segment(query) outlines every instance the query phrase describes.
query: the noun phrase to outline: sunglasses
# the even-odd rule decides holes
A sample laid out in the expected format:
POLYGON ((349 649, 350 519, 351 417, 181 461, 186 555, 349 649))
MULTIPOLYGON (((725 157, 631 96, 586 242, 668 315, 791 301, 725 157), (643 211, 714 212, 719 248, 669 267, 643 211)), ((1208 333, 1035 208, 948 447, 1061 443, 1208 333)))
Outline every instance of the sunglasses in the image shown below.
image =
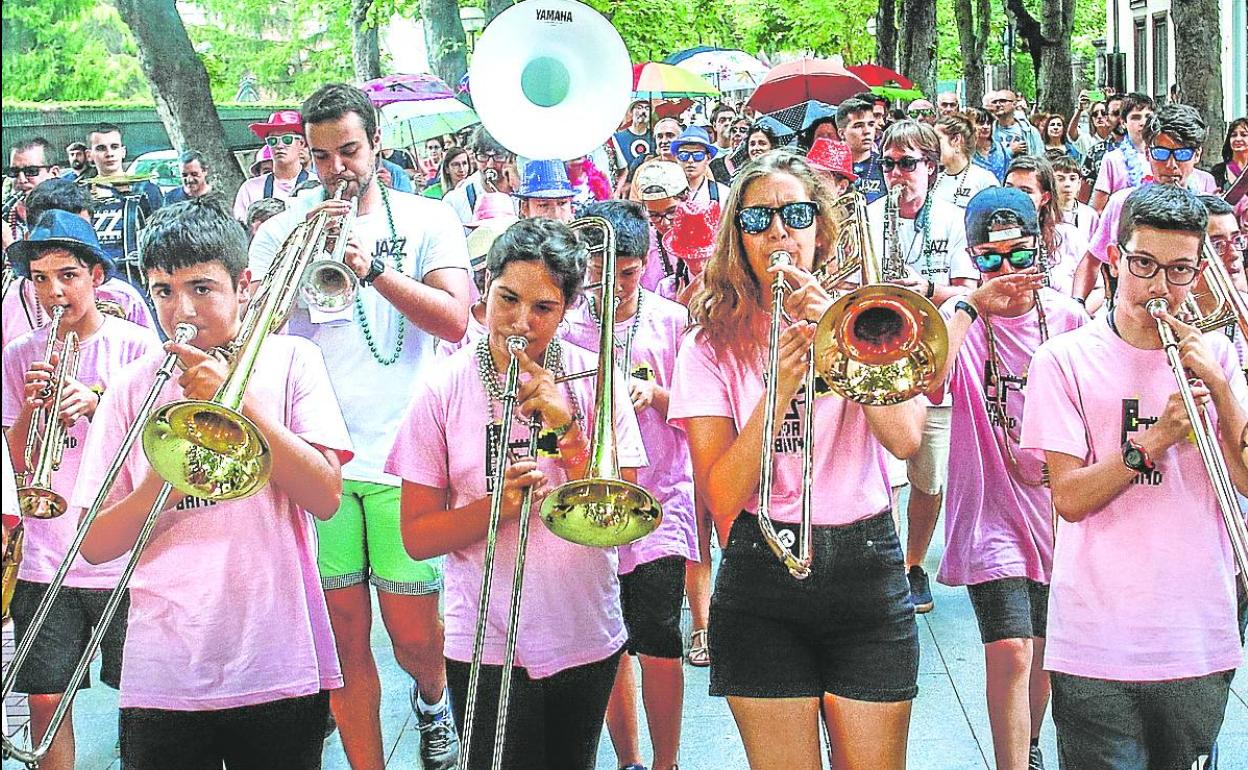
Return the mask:
POLYGON ((708 152, 704 151, 680 151, 676 153, 677 159, 682 162, 694 161, 695 162, 700 162, 704 160, 708 157, 708 152))
POLYGON ((903 171, 908 172, 914 171, 922 160, 911 156, 906 156, 898 159, 887 157, 880 158, 880 166, 884 172, 891 172, 896 168, 900 167, 903 171))
POLYGON ((299 137, 295 134, 284 134, 280 135, 271 135, 266 137, 265 140, 266 144, 270 147, 277 147, 279 143, 288 146, 292 145, 299 137))
POLYGON ((930 109, 923 108, 910 111, 910 116, 915 117, 930 117, 935 114, 934 110, 930 109))
POLYGON ((1015 249, 1006 254, 989 251, 971 254, 978 271, 988 273, 999 271, 1006 260, 1016 269, 1025 269, 1035 265, 1037 250, 1033 248, 1015 249))
POLYGON ((1174 149, 1163 147, 1154 146, 1149 148, 1149 155, 1154 161, 1161 162, 1168 162, 1172 156, 1177 162, 1189 162, 1196 156, 1197 148, 1185 147, 1174 149))
POLYGON ((51 165, 31 165, 29 166, 10 166, 5 168, 5 175, 11 178, 17 178, 20 174, 28 178, 32 178, 38 175, 44 170, 51 168, 51 165))
POLYGON ((1090 113, 1091 117, 1096 118, 1100 118, 1105 117, 1107 113, 1103 111, 1094 111, 1090 113))
POLYGON ((813 201, 789 202, 781 207, 754 206, 741 209, 737 214, 736 221, 740 230, 748 234, 760 234, 770 227, 777 213, 786 227, 803 230, 812 226, 819 209, 818 203, 813 201))

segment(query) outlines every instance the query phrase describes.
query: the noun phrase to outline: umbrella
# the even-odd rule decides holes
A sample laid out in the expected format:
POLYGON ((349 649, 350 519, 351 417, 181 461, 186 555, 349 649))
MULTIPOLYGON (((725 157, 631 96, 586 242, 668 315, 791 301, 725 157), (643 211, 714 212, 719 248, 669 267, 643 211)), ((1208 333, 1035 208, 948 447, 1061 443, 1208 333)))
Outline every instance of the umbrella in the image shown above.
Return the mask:
POLYGON ((716 96, 720 93, 711 85, 694 73, 676 66, 654 62, 647 62, 633 66, 633 98, 642 100, 679 99, 716 96))
POLYGON ((753 90, 768 72, 768 67, 756 58, 740 50, 700 46, 672 54, 664 60, 665 63, 675 65, 695 73, 714 85, 722 92, 732 91, 753 90))
POLYGON ((361 88, 369 97, 376 107, 381 107, 395 102, 416 101, 449 98, 453 97, 454 93, 445 82, 435 76, 427 74, 397 74, 364 82, 361 88))
POLYGON ((909 89, 890 86, 872 86, 871 91, 875 94, 894 101, 909 101, 924 98, 924 94, 916 88, 909 89))
POLYGON ((870 86, 889 86, 904 89, 915 89, 914 83, 909 79, 891 69, 875 64, 860 64, 846 68, 870 86))
POLYGON ((773 122, 773 129, 776 123, 784 127, 784 133, 792 134, 807 129, 818 120, 835 116, 836 108, 818 100, 811 100, 775 111, 766 116, 773 122))
POLYGON ((432 137, 455 132, 480 122, 475 112, 457 99, 449 98, 396 102, 381 107, 383 147, 407 147, 414 146, 432 137))
POLYGON ((768 73, 750 98, 748 105, 759 112, 774 112, 807 102, 818 101, 827 104, 838 104, 857 93, 868 90, 867 84, 840 65, 828 60, 805 58, 777 66, 768 73))

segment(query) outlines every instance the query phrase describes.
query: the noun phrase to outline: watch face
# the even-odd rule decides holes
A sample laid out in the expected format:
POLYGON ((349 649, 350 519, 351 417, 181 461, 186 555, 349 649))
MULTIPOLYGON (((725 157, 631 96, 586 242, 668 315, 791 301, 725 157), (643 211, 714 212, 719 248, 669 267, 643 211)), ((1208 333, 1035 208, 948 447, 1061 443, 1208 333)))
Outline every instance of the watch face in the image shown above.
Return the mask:
POLYGON ((1134 448, 1126 450, 1124 458, 1127 464, 1132 467, 1138 467, 1143 465, 1143 457, 1141 452, 1134 448))

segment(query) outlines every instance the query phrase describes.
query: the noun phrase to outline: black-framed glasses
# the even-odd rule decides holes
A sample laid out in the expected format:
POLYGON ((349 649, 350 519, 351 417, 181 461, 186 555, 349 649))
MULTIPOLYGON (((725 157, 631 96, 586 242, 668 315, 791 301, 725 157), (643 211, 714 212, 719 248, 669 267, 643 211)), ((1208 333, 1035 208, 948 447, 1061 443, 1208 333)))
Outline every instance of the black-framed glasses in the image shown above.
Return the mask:
POLYGON ((1170 148, 1155 146, 1149 147, 1149 154, 1152 160, 1159 162, 1168 162, 1172 156, 1178 162, 1190 162, 1196 155, 1197 149, 1192 147, 1170 148))
POLYGON ((740 231, 749 234, 762 233, 770 227, 777 213, 786 227, 802 230, 811 227, 819 210, 819 204, 814 201, 799 201, 785 204, 779 207, 755 206, 743 208, 737 214, 736 221, 740 231))
POLYGON ((896 168, 900 167, 902 171, 909 172, 914 171, 918 166, 922 159, 909 156, 905 156, 900 158, 883 157, 880 161, 880 166, 884 172, 891 172, 896 168))
POLYGON ((9 166, 5 168, 5 176, 16 179, 19 175, 23 175, 29 179, 39 175, 43 171, 51 168, 51 165, 29 165, 25 166, 9 166))
POLYGON ((287 133, 279 135, 270 135, 265 138, 266 144, 270 147, 277 147, 279 143, 286 146, 292 145, 299 135, 287 133))
POLYGON ((478 164, 499 163, 505 163, 509 161, 511 157, 509 153, 500 153, 492 151, 483 153, 475 153, 474 156, 478 164))
POLYGON ((682 162, 687 162, 691 161, 696 162, 700 162, 704 160, 708 157, 708 152, 704 150, 692 151, 687 151, 683 150, 676 153, 677 159, 682 162))
POLYGON ((657 223, 661 221, 665 221, 672 222, 677 210, 677 206, 674 205, 661 211, 647 210, 649 220, 653 223, 657 223))
POLYGON ((1104 111, 1094 111, 1090 113, 1092 118, 1101 118, 1106 117, 1107 113, 1104 111))
POLYGON ((1129 272, 1136 277, 1144 279, 1152 279, 1160 270, 1164 270, 1167 283, 1178 286, 1190 285, 1200 273, 1199 263, 1163 265, 1151 257, 1130 252, 1124 245, 1118 244, 1127 265, 1129 272))
POLYGON ((984 273, 992 273, 1001 269, 1004 262, 1008 261, 1013 268, 1020 270, 1032 267, 1036 263, 1037 252, 1036 248, 1018 248, 1006 253, 987 251, 970 254, 978 270, 984 273))
POLYGON ((1238 252, 1243 252, 1248 250, 1248 234, 1238 234, 1233 236, 1210 238, 1210 244, 1216 252, 1222 255, 1227 255, 1233 251, 1238 252))

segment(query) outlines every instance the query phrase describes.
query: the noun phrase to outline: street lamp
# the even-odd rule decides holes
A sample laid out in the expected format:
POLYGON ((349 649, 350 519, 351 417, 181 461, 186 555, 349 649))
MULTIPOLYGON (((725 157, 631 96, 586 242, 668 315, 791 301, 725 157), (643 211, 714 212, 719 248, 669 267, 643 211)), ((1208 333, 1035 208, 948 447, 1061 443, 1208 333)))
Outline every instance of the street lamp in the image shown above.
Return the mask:
POLYGON ((467 47, 470 53, 473 49, 476 41, 485 26, 485 15, 483 9, 472 6, 467 6, 459 9, 461 23, 465 32, 467 47))

